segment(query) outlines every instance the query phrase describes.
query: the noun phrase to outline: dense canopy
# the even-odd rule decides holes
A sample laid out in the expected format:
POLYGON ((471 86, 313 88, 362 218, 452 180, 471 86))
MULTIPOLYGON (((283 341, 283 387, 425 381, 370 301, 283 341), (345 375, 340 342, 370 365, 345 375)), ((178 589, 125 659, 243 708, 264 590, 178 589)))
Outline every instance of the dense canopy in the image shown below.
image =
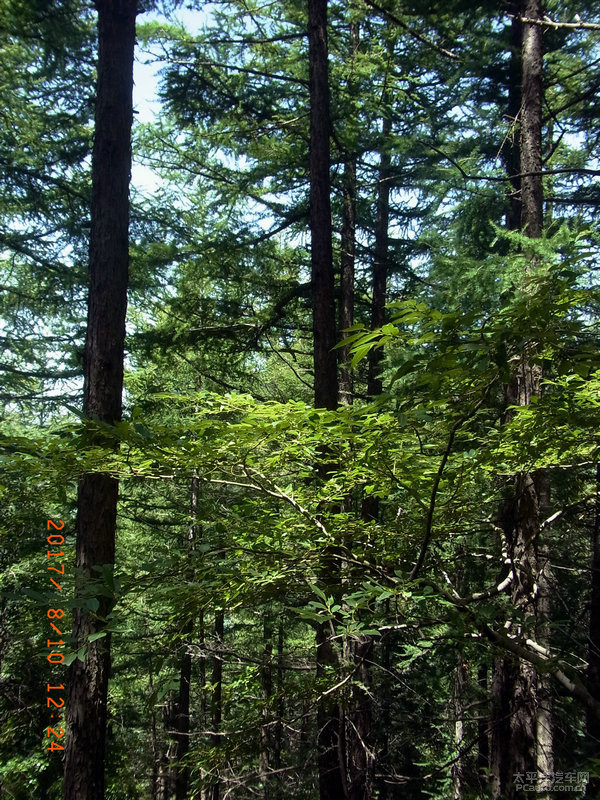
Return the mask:
POLYGON ((140 3, 135 0, 4 0, 0 8, 0 392, 0 797, 22 800, 514 800, 519 797, 600 796, 600 297, 598 275, 600 8, 597 3, 515 0, 498 3, 298 0, 140 3))

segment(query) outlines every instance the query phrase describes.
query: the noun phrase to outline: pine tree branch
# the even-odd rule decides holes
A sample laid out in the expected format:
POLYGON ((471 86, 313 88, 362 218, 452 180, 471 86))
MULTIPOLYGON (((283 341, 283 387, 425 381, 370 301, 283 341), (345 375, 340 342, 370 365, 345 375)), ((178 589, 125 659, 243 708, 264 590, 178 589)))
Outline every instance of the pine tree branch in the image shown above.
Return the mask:
POLYGON ((400 27, 414 38, 437 52, 446 56, 454 60, 460 60, 460 57, 454 53, 429 40, 422 35, 415 31, 406 23, 399 18, 392 12, 373 1, 375 0, 365 0, 366 5, 381 13, 392 22, 400 27))
POLYGON ((522 23, 536 25, 545 27, 549 27, 556 30, 560 29, 577 30, 600 30, 600 23, 588 23, 584 22, 579 19, 574 23, 560 22, 556 22, 546 15, 542 20, 524 17, 517 15, 510 14, 507 16, 522 23))

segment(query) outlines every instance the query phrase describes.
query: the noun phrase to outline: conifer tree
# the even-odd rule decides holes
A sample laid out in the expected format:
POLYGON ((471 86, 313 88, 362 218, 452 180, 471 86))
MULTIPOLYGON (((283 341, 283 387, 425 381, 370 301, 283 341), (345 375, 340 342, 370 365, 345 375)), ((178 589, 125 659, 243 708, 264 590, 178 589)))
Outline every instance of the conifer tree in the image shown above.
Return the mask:
MULTIPOLYGON (((88 315, 84 366, 84 414, 92 425, 113 425, 121 419, 125 328, 129 255, 129 186, 131 166, 131 147, 133 64, 137 0, 98 0, 98 76, 93 157, 88 315)), ((105 766, 108 684, 110 672, 110 634, 103 631, 111 608, 110 595, 105 592, 110 586, 114 568, 118 483, 114 477, 100 473, 85 475, 80 483, 78 495, 76 562, 79 573, 81 606, 74 611, 74 639, 78 648, 87 645, 85 660, 75 659, 70 671, 67 719, 68 733, 65 765, 64 800, 103 800, 105 793, 105 766), (102 576, 105 585, 94 609, 83 604, 81 588, 102 576)), ((99 427, 94 439, 102 443, 106 436, 99 427)))

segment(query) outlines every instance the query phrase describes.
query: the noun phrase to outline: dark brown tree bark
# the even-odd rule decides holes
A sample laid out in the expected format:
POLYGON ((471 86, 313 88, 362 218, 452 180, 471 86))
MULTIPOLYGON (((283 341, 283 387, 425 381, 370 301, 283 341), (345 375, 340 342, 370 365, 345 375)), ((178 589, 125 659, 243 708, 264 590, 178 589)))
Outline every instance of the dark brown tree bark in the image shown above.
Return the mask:
POLYGON ((508 124, 508 132, 501 150, 502 159, 511 185, 511 190, 508 197, 509 205, 509 211, 507 215, 507 228, 514 231, 519 230, 521 223, 521 195, 519 129, 519 120, 522 98, 521 94, 522 64, 521 54, 522 44, 522 24, 519 17, 519 0, 507 3, 509 11, 514 15, 510 28, 510 35, 511 53, 509 63, 508 86, 508 100, 506 110, 506 116, 508 124))
MULTIPOLYGON (((131 160, 133 62, 137 0, 97 0, 98 22, 98 74, 92 173, 92 193, 88 313, 84 371, 84 413, 87 418, 111 424, 120 421, 128 276, 129 187, 131 160)), ((104 796, 104 768, 106 743, 107 693, 110 668, 110 634, 90 644, 84 661, 76 660, 70 668, 64 790, 65 800, 101 800, 104 796)), ((114 564, 118 482, 108 475, 90 474, 81 479, 78 495, 76 561, 81 584, 99 576, 92 571, 94 566, 106 565, 109 574, 114 564)), ((73 638, 78 648, 86 642, 88 635, 100 632, 111 606, 111 599, 99 594, 97 612, 82 608, 74 610, 73 638)))
POLYGON ((260 770, 263 793, 263 800, 271 800, 275 795, 273 789, 273 777, 272 773, 274 757, 273 748, 273 736, 272 713, 271 707, 273 691, 273 620, 266 610, 263 622, 263 657, 261 667, 261 684, 263 704, 263 721, 260 734, 260 770))
POLYGON ((282 787, 282 777, 280 772, 282 761, 283 733, 283 721, 285 709, 284 700, 283 666, 284 650, 284 617, 282 612, 279 617, 277 643, 277 693, 278 697, 277 706, 277 718, 274 730, 273 743, 273 766, 277 773, 276 781, 277 783, 277 790, 276 794, 277 800, 283 800, 282 787))
MULTIPOLYGON (((194 629, 194 621, 190 618, 184 626, 181 635, 181 643, 182 651, 180 664, 179 693, 175 709, 174 726, 176 745, 176 751, 175 800, 187 800, 190 778, 190 766, 184 762, 189 749, 190 715, 190 695, 192 664, 191 654, 187 648, 187 643, 194 629)), ((194 549, 198 533, 196 521, 198 508, 199 490, 199 478, 194 476, 191 483, 190 498, 190 514, 192 521, 189 527, 187 536, 188 552, 188 561, 194 549)), ((186 571, 186 579, 193 580, 193 573, 189 562, 186 571)))
POLYGON ((465 757, 462 752, 465 745, 465 695, 467 680, 467 671, 462 652, 459 652, 457 663, 454 672, 453 702, 454 718, 454 746, 457 756, 451 767, 452 789, 452 800, 462 800, 466 787, 466 770, 465 757))
POLYGON ((515 664, 512 659, 506 656, 501 656, 495 660, 491 690, 492 698, 490 764, 490 771, 492 794, 494 798, 502 797, 506 784, 510 780, 511 762, 510 758, 511 748, 510 723, 511 711, 511 699, 513 695, 514 675, 515 664))
MULTIPOLYGON (((356 186, 356 161, 353 156, 346 163, 344 167, 343 186, 343 221, 341 241, 340 276, 340 335, 354 324, 355 249, 356 186)), ((340 349, 340 374, 339 378, 340 398, 341 402, 347 405, 352 403, 353 397, 353 377, 349 365, 350 357, 349 346, 340 349)))
POLYGON ((352 655, 355 674, 352 691, 347 741, 348 777, 348 800, 370 800, 374 797, 375 785, 375 752, 372 729, 373 717, 372 701, 369 692, 371 681, 371 664, 373 648, 373 636, 365 635, 351 640, 349 649, 352 655))
POLYGON ((479 780, 480 791, 484 791, 483 787, 486 785, 488 779, 489 761, 489 717, 487 711, 487 703, 484 701, 487 695, 488 673, 488 669, 486 664, 480 664, 478 668, 477 677, 477 682, 481 696, 484 703, 481 710, 478 715, 477 726, 478 737, 477 754, 477 769, 479 780))
MULTIPOLYGON (((383 118, 377 200, 377 209, 374 250, 371 316, 371 329, 380 328, 385 323, 385 309, 387 290, 389 240, 390 190, 390 180, 391 168, 390 147, 391 119, 387 113, 383 118)), ((381 394, 383 385, 379 373, 384 352, 380 349, 372 349, 368 356, 368 370, 367 393, 370 397, 375 397, 381 394)))
MULTIPOLYGON (((165 800, 165 777, 164 770, 166 763, 165 753, 163 745, 159 738, 157 720, 156 705, 153 704, 151 712, 151 739, 152 761, 152 770, 150 786, 150 792, 151 800, 165 800)), ((152 653, 149 653, 149 689, 150 695, 154 695, 154 677, 153 679, 154 667, 152 653)), ((147 627, 146 634, 149 640, 150 634, 149 627, 147 627)))
MULTIPOLYGON (((340 333, 354 325, 355 262, 356 196, 357 189, 356 172, 356 106, 357 84, 354 72, 354 60, 360 41, 360 32, 358 23, 350 22, 350 47, 349 66, 350 74, 347 84, 347 89, 351 103, 351 145, 344 164, 343 185, 343 215, 341 241, 340 272, 340 333)), ((340 368, 339 379, 340 399, 343 404, 351 404, 353 400, 353 376, 348 363, 350 359, 349 347, 342 347, 340 351, 340 368)))
MULTIPOLYGON (((222 698, 223 664, 221 655, 216 651, 213 660, 213 666, 211 680, 213 687, 211 706, 213 731, 212 742, 213 747, 217 749, 221 746, 221 738, 219 734, 222 722, 222 698)), ((214 631, 215 637, 215 650, 218 651, 223 646, 224 632, 224 610, 221 609, 216 612, 215 617, 214 631)), ((218 777, 214 782, 208 795, 211 800, 219 800, 221 793, 221 782, 218 777)))
MULTIPOLYGON (((511 597, 513 607, 522 615, 523 625, 515 629, 515 634, 529 626, 534 626, 535 612, 535 577, 537 569, 536 540, 539 527, 537 492, 531 475, 518 475, 515 481, 516 502, 513 511, 513 523, 508 535, 511 558, 515 568, 515 578, 513 582, 511 597)), ((537 675, 534 668, 530 663, 519 661, 514 672, 510 711, 510 765, 509 774, 503 777, 509 786, 504 790, 507 797, 515 796, 514 773, 536 772, 537 745, 536 730, 537 723, 536 704, 537 675)), ((528 365, 526 372, 531 371, 528 365)))
MULTIPOLYGON (((552 763, 551 725, 546 707, 541 706, 540 680, 533 665, 522 660, 514 664, 504 657, 498 663, 495 678, 496 695, 492 753, 493 795, 510 800, 517 796, 514 774, 536 773, 552 763)), ((532 240, 541 237, 543 222, 543 195, 541 175, 542 157, 542 61, 543 53, 542 25, 522 21, 521 74, 521 105, 519 117, 519 142, 521 185, 521 231, 532 240)), ((506 513, 503 526, 505 531, 509 556, 515 573, 511 589, 511 600, 521 619, 521 624, 512 626, 514 634, 527 629, 530 633, 538 629, 537 620, 542 610, 536 602, 536 585, 540 580, 538 552, 540 502, 544 491, 544 477, 522 472, 514 478, 514 499, 506 513)), ((524 406, 540 395, 541 369, 522 354, 518 367, 506 388, 506 404, 524 406)), ((518 13, 525 19, 543 19, 541 0, 521 0, 518 13)), ((528 272, 536 267, 535 255, 525 252, 528 272)))
MULTIPOLYGON (((391 130, 391 120, 387 114, 383 120, 380 158, 373 268, 371 315, 371 327, 375 329, 384 325, 388 274, 390 173, 391 163, 389 145, 391 130)), ((351 779, 351 798, 372 798, 375 789, 376 751, 373 740, 371 699, 363 691, 359 696, 354 722, 354 735, 349 735, 349 763, 351 779)), ((379 348, 368 353, 367 393, 371 399, 381 394, 383 385, 379 374, 383 353, 379 348)), ((372 637, 365 637, 357 653, 363 685, 368 686, 370 678, 369 662, 372 649, 372 637), (360 655, 369 652, 369 660, 360 655)), ((361 505, 361 517, 365 522, 376 521, 379 515, 379 497, 364 496, 361 505)), ((379 793, 383 798, 388 790, 384 782, 379 793)), ((385 756, 387 749, 386 744, 379 754, 385 756)), ((388 736, 386 730, 382 736, 388 736)))
MULTIPOLYGON (((600 463, 596 468, 596 491, 594 521, 592 529, 591 544, 591 581, 588 656, 588 668, 587 673, 589 689, 596 699, 600 701, 600 463)), ((600 719, 589 709, 587 715, 587 732, 591 745, 591 752, 595 755, 600 747, 600 719)), ((591 776, 588 791, 591 797, 600 796, 600 778, 591 776)))
MULTIPOLYGON (((319 800, 342 800, 348 797, 346 782, 342 713, 337 699, 330 695, 320 699, 317 711, 318 738, 319 800)), ((327 622, 318 626, 316 635, 317 651, 317 678, 323 677, 329 670, 339 668, 339 659, 332 641, 330 627, 327 622)))
MULTIPOLYGON (((543 47, 543 28, 541 24, 522 23, 522 103, 520 123, 521 193, 521 229, 531 239, 541 238, 543 225, 543 190, 541 173, 542 165, 542 106, 543 94, 542 71, 543 47)), ((522 0, 521 17, 542 21, 543 17, 541 0, 522 0)))
MULTIPOLYGON (((393 680, 392 663, 394 655, 397 651, 391 634, 389 631, 382 639, 380 646, 380 661, 382 669, 382 675, 379 682, 378 702, 380 708, 376 730, 376 762, 378 775, 376 776, 377 800, 387 800, 390 794, 390 788, 385 776, 390 770, 389 760, 390 750, 390 739, 392 735, 392 714, 393 694, 396 688, 393 680)), ((385 612, 389 613, 389 600, 385 600, 385 612)))
MULTIPOLYGON (((371 325, 372 330, 381 327, 385 321, 385 308, 387 292, 389 237, 391 157, 390 159, 390 148, 391 120, 388 115, 383 117, 377 199, 377 207, 372 278, 371 325)), ((367 394, 372 399, 381 394, 383 386, 380 371, 383 354, 382 349, 372 349, 368 354, 367 394)), ((364 521, 376 521, 379 514, 379 498, 373 496, 363 497, 361 513, 364 521)))
MULTIPOLYGON (((344 643, 345 657, 354 673, 348 710, 345 716, 345 728, 344 737, 347 768, 347 795, 350 800, 368 800, 373 796, 375 755, 371 740, 372 715, 371 700, 367 688, 370 682, 369 666, 373 647, 372 636, 348 637, 344 643)), ((358 23, 350 21, 350 49, 349 64, 350 76, 347 87, 351 102, 351 149, 345 164, 343 180, 343 221, 341 243, 341 284, 340 329, 349 328, 354 322, 355 240, 356 216, 356 101, 357 87, 354 72, 354 61, 360 42, 360 31, 358 23)), ((351 372, 347 365, 349 357, 349 348, 341 348, 340 353, 340 386, 341 402, 351 404, 353 400, 353 382, 351 372)), ((352 551, 352 538, 349 534, 345 539, 346 551, 352 551)), ((348 510, 352 507, 351 498, 345 500, 348 510)))
MULTIPOLYGON (((506 114, 509 125, 509 132, 501 150, 503 162, 511 185, 509 196, 509 211, 507 215, 507 229, 511 231, 521 230, 521 181, 520 176, 521 166, 519 125, 521 110, 522 58, 522 24, 519 18, 520 8, 520 0, 508 3, 508 10, 514 15, 510 30, 511 51, 508 78, 508 100, 506 114)), ((514 677, 515 664, 509 656, 501 656, 495 659, 492 672, 491 691, 490 759, 489 764, 492 793, 494 798, 501 797, 510 772, 510 731, 511 699, 514 689, 514 677)))
POLYGON ((185 627, 182 633, 183 647, 184 651, 181 656, 179 675, 179 692, 175 706, 173 723, 176 743, 175 756, 176 767, 175 778, 175 800, 186 800, 188 793, 190 770, 189 765, 183 763, 189 749, 190 713, 191 655, 187 650, 185 642, 192 632, 193 626, 190 621, 185 627))
POLYGON ((161 768, 163 754, 158 740, 158 736, 156 720, 156 710, 153 706, 151 714, 151 736, 152 758, 152 771, 150 788, 150 792, 152 800, 163 800, 161 768))
MULTIPOLYGON (((202 609, 199 614, 198 627, 199 625, 199 640, 201 652, 198 665, 200 692, 199 723, 200 730, 206 730, 208 718, 208 690, 206 685, 207 671, 207 657, 205 653, 206 640, 205 635, 204 611, 202 609)), ((199 800, 203 800, 206 796, 205 790, 202 790, 199 800)), ((204 777, 205 771, 201 769, 199 771, 201 780, 204 777)))
POLYGON ((309 83, 310 87, 310 214, 312 295, 313 299, 314 381, 315 408, 335 409, 338 403, 337 354, 333 349, 336 343, 336 327, 330 193, 330 112, 327 33, 327 0, 308 0, 309 83))
MULTIPOLYGON (((336 326, 330 195, 330 113, 327 34, 327 0, 308 0, 309 89, 310 93, 310 201, 311 263, 313 310, 314 394, 316 408, 335 409, 338 403, 337 354, 333 349, 336 343, 336 326)), ((339 704, 333 696, 321 698, 317 709, 319 789, 321 800, 340 800, 346 796, 344 766, 344 759, 340 757, 342 748, 339 704)), ((317 627, 316 642, 317 676, 323 676, 330 666, 338 663, 328 623, 317 627)), ((329 577, 335 572, 335 554, 331 554, 323 568, 329 577)), ((320 474, 325 475, 328 468, 323 467, 320 474)))

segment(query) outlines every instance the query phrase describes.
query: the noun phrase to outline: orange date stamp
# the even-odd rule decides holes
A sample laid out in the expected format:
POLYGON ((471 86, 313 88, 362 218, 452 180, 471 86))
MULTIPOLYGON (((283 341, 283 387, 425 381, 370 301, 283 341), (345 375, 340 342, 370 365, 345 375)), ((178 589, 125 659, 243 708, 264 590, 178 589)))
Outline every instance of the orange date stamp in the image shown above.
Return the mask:
MULTIPOLYGON (((49 580, 58 591, 62 592, 61 577, 65 575, 65 563, 58 560, 66 555, 62 550, 55 552, 56 547, 64 544, 65 540, 64 536, 57 532, 64 529, 64 523, 61 519, 57 524, 48 518, 47 523, 47 531, 54 531, 47 536, 47 543, 53 550, 47 549, 47 568, 49 580)), ((62 608, 50 607, 47 611, 48 633, 53 639, 47 638, 47 646, 50 651, 47 656, 48 662, 52 664, 61 664, 64 660, 64 654, 55 648, 64 646, 65 642, 62 638, 56 639, 55 633, 62 637, 63 633, 65 612, 62 608)), ((50 693, 63 692, 65 688, 63 684, 53 685, 47 684, 47 693, 46 704, 52 720, 59 720, 46 727, 47 738, 61 739, 66 732, 60 723, 64 718, 64 698, 50 693)), ((46 749, 50 751, 64 751, 64 746, 53 740, 46 749)))

